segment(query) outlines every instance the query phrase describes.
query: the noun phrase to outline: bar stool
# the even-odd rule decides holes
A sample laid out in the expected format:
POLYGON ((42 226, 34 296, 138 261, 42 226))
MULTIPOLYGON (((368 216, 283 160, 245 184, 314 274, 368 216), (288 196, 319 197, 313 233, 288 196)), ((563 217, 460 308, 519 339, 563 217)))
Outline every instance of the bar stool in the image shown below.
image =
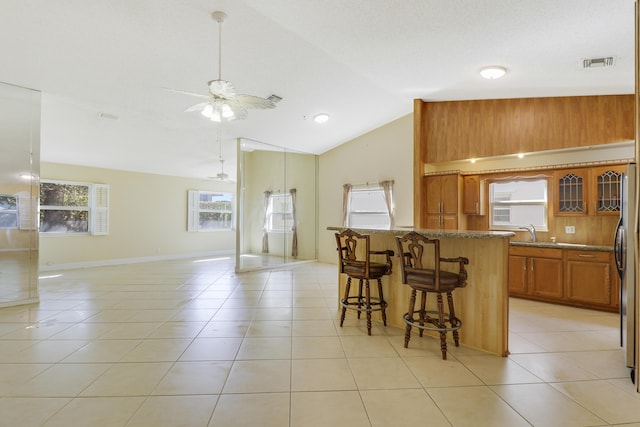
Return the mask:
POLYGON ((344 296, 340 301, 342 308, 340 323, 342 328, 347 309, 355 310, 359 319, 362 312, 366 312, 368 335, 371 335, 371 312, 380 310, 385 327, 387 323, 386 312, 387 303, 384 299, 381 277, 391 274, 392 268, 391 258, 394 254, 393 250, 377 251, 370 250, 370 236, 357 233, 350 229, 346 230, 335 234, 340 265, 339 272, 347 275, 347 281, 344 296), (378 280, 378 296, 373 298, 370 294, 369 280, 378 280), (358 294, 350 297, 351 279, 359 279, 358 294), (371 255, 386 255, 386 263, 371 262, 371 255))
POLYGON ((459 331, 463 323, 455 314, 452 293, 454 289, 466 286, 467 274, 464 266, 469 263, 468 259, 463 257, 453 258, 440 258, 440 243, 438 239, 430 239, 416 232, 411 232, 401 237, 396 237, 397 244, 401 260, 403 283, 411 286, 411 295, 409 303, 408 312, 403 315, 406 326, 404 347, 408 348, 412 326, 420 329, 419 334, 422 338, 424 330, 439 332, 440 338, 440 346, 443 360, 446 360, 447 348, 447 332, 452 330, 455 346, 459 346, 459 331), (428 293, 435 293, 437 298, 437 311, 427 310, 426 303, 428 293), (440 270, 443 262, 459 264, 459 271, 456 273, 440 270), (449 312, 444 311, 442 293, 446 294, 449 312), (415 310, 417 291, 421 291, 420 300, 420 308, 415 310))

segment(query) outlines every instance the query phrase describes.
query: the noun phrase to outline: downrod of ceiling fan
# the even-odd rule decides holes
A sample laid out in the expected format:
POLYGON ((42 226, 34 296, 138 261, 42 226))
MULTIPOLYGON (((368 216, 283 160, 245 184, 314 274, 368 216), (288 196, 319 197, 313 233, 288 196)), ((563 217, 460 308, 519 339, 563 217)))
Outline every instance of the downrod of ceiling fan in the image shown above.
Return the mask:
POLYGON ((218 80, 222 80, 221 76, 222 50, 222 24, 227 17, 227 14, 221 11, 216 11, 211 14, 213 20, 215 20, 218 24, 219 30, 218 47, 219 59, 218 76, 218 80))

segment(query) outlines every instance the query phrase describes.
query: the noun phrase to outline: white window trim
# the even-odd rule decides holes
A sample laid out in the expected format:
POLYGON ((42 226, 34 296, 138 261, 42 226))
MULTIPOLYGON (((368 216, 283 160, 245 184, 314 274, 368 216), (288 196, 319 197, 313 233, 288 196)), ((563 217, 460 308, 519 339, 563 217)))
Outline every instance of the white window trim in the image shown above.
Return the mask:
POLYGON ((272 218, 274 214, 281 214, 286 216, 289 215, 292 219, 293 213, 292 202, 292 198, 290 193, 277 193, 269 195, 269 204, 267 214, 267 233, 281 234, 292 233, 292 227, 287 228, 277 229, 272 228, 273 221, 272 218), (289 203, 283 203, 289 206, 291 210, 277 211, 273 211, 273 201, 278 198, 283 198, 288 199, 289 203))
POLYGON ((15 229, 22 229, 21 224, 21 216, 22 208, 21 199, 20 195, 14 194, 4 194, 3 192, 2 196, 15 198, 16 204, 16 210, 3 210, 2 213, 14 213, 16 220, 16 227, 0 227, 0 229, 8 230, 15 229))
POLYGON ((537 231, 548 231, 549 217, 548 213, 549 207, 549 183, 548 179, 537 178, 525 179, 501 180, 492 182, 491 183, 525 181, 546 181, 545 194, 546 200, 537 199, 523 200, 505 200, 493 201, 491 191, 489 191, 489 229, 507 231, 519 230, 521 226, 527 226, 530 224, 507 225, 493 224, 493 206, 507 207, 520 205, 533 206, 544 206, 545 225, 536 225, 535 227, 537 231))
MULTIPOLYGON (((350 191, 348 208, 347 217, 347 227, 358 227, 358 225, 354 226, 351 218, 352 214, 365 215, 385 215, 390 223, 392 219, 389 217, 389 213, 387 209, 382 210, 378 211, 358 210, 352 209, 351 195, 356 192, 363 192, 380 191, 384 199, 384 191, 383 187, 378 185, 374 186, 368 185, 354 185, 350 191)), ((380 226, 377 228, 384 228, 389 226, 380 226)), ((367 228, 371 228, 369 225, 367 228)))
MULTIPOLYGON (((88 228, 88 232, 71 233, 67 232, 39 232, 40 236, 87 236, 109 235, 109 185, 86 182, 55 180, 42 179, 41 183, 47 183, 67 185, 88 186, 88 206, 61 206, 47 205, 48 210, 74 210, 87 211, 89 223, 88 228)), ((43 205, 39 205, 39 208, 34 219, 39 228, 40 217, 39 213, 43 205)))
MULTIPOLYGON (((187 232, 222 232, 235 231, 235 206, 233 193, 226 191, 200 190, 188 190, 187 215, 187 232), (200 193, 216 193, 231 194, 232 198, 232 213, 231 211, 232 222, 231 227, 227 228, 209 229, 200 229, 199 225, 200 207, 200 193)), ((204 210, 201 212, 208 212, 208 210, 204 210)))

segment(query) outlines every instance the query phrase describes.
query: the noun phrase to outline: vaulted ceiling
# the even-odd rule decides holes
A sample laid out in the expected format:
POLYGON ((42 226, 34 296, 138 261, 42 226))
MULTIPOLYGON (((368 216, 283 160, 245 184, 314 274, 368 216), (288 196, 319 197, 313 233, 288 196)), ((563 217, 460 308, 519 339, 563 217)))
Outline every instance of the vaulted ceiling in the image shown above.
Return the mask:
POLYGON ((634 0, 626 0, 202 0, 3 0, 0 9, 0 81, 42 91, 42 160, 181 176, 204 177, 218 173, 217 125, 198 114, 183 111, 199 99, 169 89, 207 94, 207 82, 218 77, 218 28, 210 13, 219 9, 229 15, 222 27, 222 77, 234 83, 239 92, 264 97, 274 94, 283 98, 274 110, 250 110, 248 119, 225 124, 220 128, 225 166, 233 164, 236 137, 244 137, 305 152, 320 153, 412 112, 413 99, 442 100, 634 93, 634 0), (509 73, 500 80, 483 80, 478 73, 481 67, 498 64, 506 67, 509 73), (583 69, 583 59, 613 56, 614 66, 583 69), (320 111, 330 114, 330 120, 322 126, 310 119, 320 111))

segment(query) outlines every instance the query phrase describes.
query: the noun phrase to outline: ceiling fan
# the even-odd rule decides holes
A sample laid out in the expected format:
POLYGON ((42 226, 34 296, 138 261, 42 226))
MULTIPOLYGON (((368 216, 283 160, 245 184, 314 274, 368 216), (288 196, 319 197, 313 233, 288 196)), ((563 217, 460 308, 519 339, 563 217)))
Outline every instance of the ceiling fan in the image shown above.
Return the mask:
POLYGON ((234 86, 231 82, 222 79, 221 75, 222 47, 222 24, 227 16, 224 12, 218 11, 212 13, 212 18, 219 24, 219 46, 218 79, 208 81, 209 92, 208 96, 189 92, 177 91, 207 99, 206 101, 198 103, 187 108, 185 112, 199 111, 204 116, 215 122, 225 122, 244 119, 248 116, 247 110, 256 108, 261 109, 267 109, 274 108, 276 103, 282 99, 276 95, 272 95, 268 98, 262 98, 257 96, 242 94, 237 94, 234 86))
POLYGON ((217 136, 217 140, 219 148, 219 158, 218 160, 220 164, 220 172, 214 176, 210 176, 207 178, 214 180, 230 182, 236 182, 230 178, 228 174, 224 172, 224 163, 225 161, 222 155, 222 144, 220 136, 220 127, 218 124, 217 136))

